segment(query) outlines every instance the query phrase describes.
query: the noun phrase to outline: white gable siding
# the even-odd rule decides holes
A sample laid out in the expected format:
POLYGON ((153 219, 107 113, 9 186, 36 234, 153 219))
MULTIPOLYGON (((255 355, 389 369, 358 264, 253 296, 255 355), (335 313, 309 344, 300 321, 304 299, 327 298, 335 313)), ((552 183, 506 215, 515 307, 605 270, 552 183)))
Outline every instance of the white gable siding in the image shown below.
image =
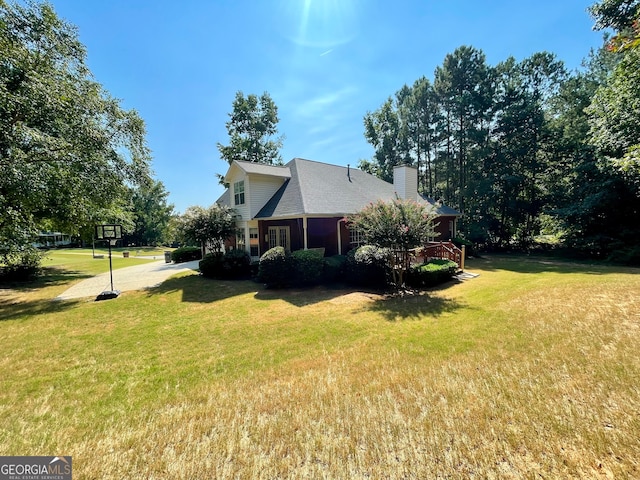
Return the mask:
POLYGON ((254 218, 260 210, 270 199, 282 185, 286 179, 282 178, 262 175, 249 175, 250 185, 248 193, 248 202, 250 206, 247 219, 254 218))
POLYGON ((249 219, 250 205, 250 190, 249 179, 247 175, 239 169, 237 169, 232 177, 226 177, 229 182, 230 203, 231 207, 235 209, 236 213, 241 216, 243 220, 249 219), (234 184, 240 181, 245 181, 245 205, 235 205, 234 184))

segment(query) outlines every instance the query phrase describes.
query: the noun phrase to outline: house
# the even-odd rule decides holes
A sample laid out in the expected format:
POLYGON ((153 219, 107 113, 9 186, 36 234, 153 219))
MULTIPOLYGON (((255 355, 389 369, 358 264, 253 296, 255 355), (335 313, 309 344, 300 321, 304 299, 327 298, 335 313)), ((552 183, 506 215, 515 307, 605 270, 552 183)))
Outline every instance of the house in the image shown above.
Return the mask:
POLYGON ((394 167, 394 184, 388 183, 372 175, 356 169, 297 158, 282 166, 274 166, 242 161, 233 161, 223 180, 230 186, 216 202, 234 208, 236 212, 237 231, 235 247, 249 252, 252 258, 257 259, 270 248, 280 246, 291 251, 300 249, 319 248, 324 249, 325 255, 343 254, 362 243, 360 232, 349 230, 344 217, 359 211, 370 203, 380 200, 389 201, 399 198, 414 200, 432 205, 438 215, 436 230, 440 234, 437 240, 448 240, 456 235, 456 223, 461 214, 457 211, 418 194, 417 168, 407 166, 394 167))
POLYGON ((73 244, 71 235, 65 233, 48 231, 40 231, 38 234, 38 239, 33 244, 34 247, 39 248, 49 248, 56 247, 69 246, 73 244))

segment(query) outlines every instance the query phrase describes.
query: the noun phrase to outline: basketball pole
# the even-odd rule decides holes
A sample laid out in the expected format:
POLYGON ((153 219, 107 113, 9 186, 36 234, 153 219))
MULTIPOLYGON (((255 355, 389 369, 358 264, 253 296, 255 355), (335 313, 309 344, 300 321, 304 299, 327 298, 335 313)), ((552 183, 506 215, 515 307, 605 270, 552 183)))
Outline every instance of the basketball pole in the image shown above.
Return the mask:
POLYGON ((111 290, 113 293, 114 289, 113 282, 112 261, 111 242, 111 240, 109 240, 109 258, 110 274, 110 278, 111 290))

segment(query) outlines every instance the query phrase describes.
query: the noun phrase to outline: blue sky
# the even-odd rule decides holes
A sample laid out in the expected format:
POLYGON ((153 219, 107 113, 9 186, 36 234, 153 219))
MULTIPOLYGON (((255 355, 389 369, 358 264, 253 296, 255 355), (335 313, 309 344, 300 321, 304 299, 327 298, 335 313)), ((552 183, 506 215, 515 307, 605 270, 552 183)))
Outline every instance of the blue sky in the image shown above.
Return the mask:
POLYGON ((363 137, 363 115, 378 108, 391 94, 423 75, 432 80, 435 68, 457 47, 468 44, 484 51, 491 66, 513 55, 519 61, 538 51, 551 51, 571 69, 578 68, 591 49, 602 45, 602 33, 592 31, 593 22, 586 11, 593 1, 563 0, 252 0, 173 0, 50 0, 59 16, 78 27, 79 37, 88 50, 88 64, 98 82, 127 109, 137 109, 146 124, 156 177, 163 182, 178 213, 192 205, 209 206, 223 193, 215 175, 226 171, 228 165, 220 159, 216 144, 229 142, 225 126, 237 90, 247 94, 269 92, 279 109, 279 131, 286 136, 281 153, 284 161, 299 157, 335 164, 355 166, 360 158, 370 158, 374 151, 363 137))

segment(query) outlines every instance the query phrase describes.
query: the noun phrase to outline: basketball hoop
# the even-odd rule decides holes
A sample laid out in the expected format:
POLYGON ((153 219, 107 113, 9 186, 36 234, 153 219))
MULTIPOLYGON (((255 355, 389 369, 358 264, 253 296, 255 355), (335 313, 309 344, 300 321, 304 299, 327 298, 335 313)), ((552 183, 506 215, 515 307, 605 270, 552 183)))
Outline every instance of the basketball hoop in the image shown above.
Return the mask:
POLYGON ((102 225, 96 225, 96 239, 101 240, 109 240, 113 242, 112 245, 115 245, 115 241, 122 239, 122 226, 115 224, 106 224, 102 225))
POLYGON ((105 224, 101 225, 96 225, 95 229, 96 239, 99 240, 107 241, 109 248, 109 265, 110 269, 111 291, 103 291, 95 300, 102 300, 115 298, 121 293, 117 290, 114 290, 113 283, 111 247, 116 245, 118 240, 122 239, 122 226, 117 224, 105 224))

